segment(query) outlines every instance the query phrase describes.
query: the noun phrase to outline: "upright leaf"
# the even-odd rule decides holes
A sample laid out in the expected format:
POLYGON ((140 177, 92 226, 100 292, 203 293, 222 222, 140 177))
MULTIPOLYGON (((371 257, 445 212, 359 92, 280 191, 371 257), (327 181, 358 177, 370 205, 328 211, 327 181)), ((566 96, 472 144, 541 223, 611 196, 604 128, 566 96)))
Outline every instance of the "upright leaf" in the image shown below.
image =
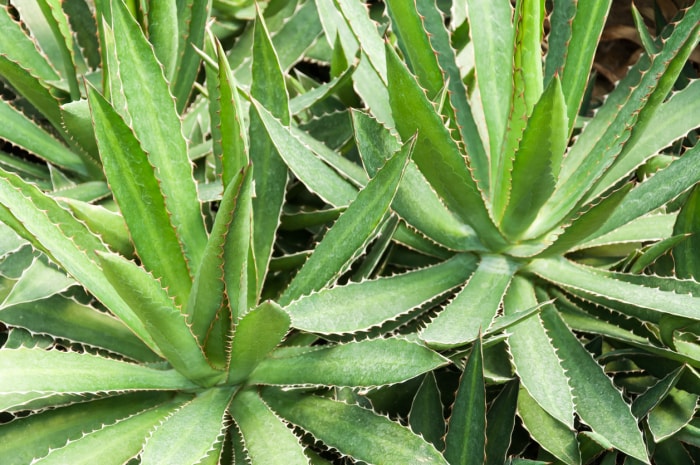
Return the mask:
POLYGON ((680 278, 690 278, 700 281, 700 262, 697 258, 696 252, 700 249, 700 187, 696 186, 686 200, 678 215, 674 228, 674 234, 689 234, 691 235, 674 247, 673 252, 676 274, 680 278))
MULTIPOLYGON (((198 269, 207 237, 195 182, 192 176, 192 167, 187 154, 187 147, 173 97, 153 50, 140 28, 121 0, 112 0, 112 16, 118 71, 117 78, 124 94, 126 109, 131 120, 131 126, 152 166, 165 200, 165 204, 188 264, 191 273, 198 269)), ((110 80, 115 78, 114 72, 110 72, 110 80)))
MULTIPOLYGON (((266 274, 284 198, 288 175, 286 166, 266 132, 258 115, 251 107, 249 128, 250 156, 252 161, 256 195, 253 201, 254 243, 254 255, 257 265, 257 283, 259 295, 266 274)), ((259 14, 255 23, 253 53, 251 96, 257 100, 285 125, 289 124, 290 118, 288 103, 288 96, 281 67, 276 53, 271 43, 263 18, 259 14)))
POLYGON ((171 88, 176 101, 178 113, 182 113, 187 106, 190 94, 200 66, 200 58, 196 51, 196 48, 202 49, 205 31, 211 8, 211 0, 177 0, 178 32, 178 51, 177 62, 171 88))
POLYGON ((88 85, 88 94, 94 120, 95 132, 100 150, 106 175, 111 180, 114 197, 119 205, 138 253, 145 267, 157 277, 163 279, 163 284, 179 304, 184 304, 189 296, 191 283, 186 261, 166 204, 166 195, 161 190, 161 184, 147 154, 134 133, 109 103, 92 87, 88 85))
POLYGON ((482 465, 486 459, 485 453, 486 443, 486 403, 483 368, 483 358, 481 340, 477 339, 473 347, 460 381, 455 400, 449 420, 447 434, 445 438, 445 448, 444 455, 450 465, 482 465))

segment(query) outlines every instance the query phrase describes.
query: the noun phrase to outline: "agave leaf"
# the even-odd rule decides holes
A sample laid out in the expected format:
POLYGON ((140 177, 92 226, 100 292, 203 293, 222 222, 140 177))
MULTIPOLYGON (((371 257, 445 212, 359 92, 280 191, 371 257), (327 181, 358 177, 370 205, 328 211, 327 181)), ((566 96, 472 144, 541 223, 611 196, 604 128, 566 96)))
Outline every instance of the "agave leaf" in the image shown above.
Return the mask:
POLYGON ((694 418, 698 400, 698 395, 678 389, 672 388, 666 397, 649 412, 647 420, 649 427, 654 439, 657 443, 667 439, 682 429, 694 418))
POLYGON ((207 389, 200 393, 192 400, 177 410, 155 429, 146 442, 141 455, 141 463, 145 465, 184 463, 198 463, 211 452, 212 445, 219 442, 224 426, 224 416, 232 397, 233 389, 229 387, 207 389))
POLYGON ((175 75, 176 68, 179 51, 178 44, 180 35, 178 28, 178 13, 177 2, 157 2, 150 1, 148 4, 147 21, 148 25, 148 35, 149 41, 152 45, 157 59, 163 66, 165 76, 168 82, 172 82, 175 75))
POLYGON ((148 367, 91 355, 71 352, 49 351, 34 349, 19 348, 0 351, 0 366, 4 375, 0 380, 0 393, 24 393, 31 391, 42 393, 95 393, 112 391, 190 389, 196 386, 174 370, 159 370, 148 367))
POLYGON ((475 268, 476 258, 469 254, 460 254, 445 262, 435 266, 390 277, 386 277, 325 289, 298 299, 285 308, 292 318, 293 326, 302 330, 320 333, 347 333, 365 330, 406 313, 415 308, 438 297, 466 280, 475 268))
MULTIPOLYGON (((499 219, 508 200, 507 192, 510 184, 510 173, 513 168, 513 161, 520 156, 518 146, 522 147, 525 127, 536 103, 540 98, 543 89, 541 48, 544 11, 544 0, 521 0, 516 2, 515 19, 515 30, 513 60, 513 78, 510 107, 507 120, 505 137, 500 153, 492 155, 492 199, 494 216, 499 219)), ((558 110, 554 119, 555 133, 562 132, 561 125, 567 126, 558 110)), ((550 145, 559 146, 559 137, 554 137, 555 143, 550 135, 550 145)), ((559 171, 552 166, 552 171, 559 171)), ((561 157, 556 153, 555 158, 561 157)), ((553 165, 559 165, 554 161, 553 165)))
POLYGON ((49 134, 6 101, 0 99, 0 117, 4 123, 0 129, 0 137, 26 150, 51 163, 69 170, 86 177, 89 172, 81 158, 49 134))
MULTIPOLYGON (((377 44, 378 34, 361 5, 346 1, 343 6, 347 11, 348 21, 335 5, 333 0, 317 0, 316 4, 320 20, 328 42, 332 47, 334 39, 338 38, 346 57, 349 61, 359 53, 361 58, 353 75, 354 89, 370 109, 372 113, 377 119, 388 127, 394 127, 394 122, 386 86, 378 83, 386 84, 387 79, 379 74, 378 70, 385 66, 380 65, 376 66, 367 55, 363 52, 353 27, 374 36, 362 40, 377 44)), ((379 56, 376 51, 372 56, 376 63, 379 56)))
MULTIPOLYGON (((186 142, 182 133, 181 124, 167 81, 150 45, 139 26, 121 1, 112 1, 113 28, 116 39, 114 44, 118 63, 117 77, 123 90, 126 108, 123 117, 128 112, 131 126, 152 167, 153 175, 158 181, 166 206, 192 274, 198 268, 207 238, 191 165, 187 155, 186 142)), ((112 97, 114 97, 114 70, 111 70, 112 97)), ((116 104, 117 111, 123 112, 116 104)))
POLYGON ((23 270, 22 275, 12 288, 10 292, 5 298, 1 306, 5 307, 21 303, 30 302, 40 300, 61 292, 76 284, 74 280, 63 272, 48 262, 44 254, 32 261, 31 265, 23 270))
POLYGON ((171 82, 171 89, 176 101, 178 113, 182 113, 188 103, 188 98, 192 90, 200 65, 200 58, 196 51, 197 48, 202 49, 205 31, 211 8, 211 0, 185 0, 177 3, 178 7, 177 13, 178 25, 178 53, 174 76, 171 82))
POLYGON ((384 165, 327 232, 312 254, 281 296, 278 301, 280 305, 285 306, 302 296, 324 288, 336 280, 364 250, 377 231, 388 211, 413 150, 414 146, 412 139, 384 165))
POLYGON ((226 59, 226 53, 217 41, 216 55, 218 60, 218 73, 208 72, 207 82, 209 91, 210 102, 209 106, 210 112, 214 157, 221 162, 221 174, 223 183, 226 187, 240 170, 249 163, 248 141, 244 125, 243 107, 238 94, 237 84, 226 59))
POLYGON ((447 360, 424 346, 401 339, 376 339, 337 345, 307 349, 303 352, 294 348, 288 350, 284 348, 277 350, 269 357, 261 361, 250 375, 249 382, 260 384, 293 385, 323 385, 365 387, 378 386, 402 382, 444 365, 447 360))
POLYGON ((514 274, 517 269, 517 265, 505 256, 497 255, 483 255, 477 269, 470 278, 466 285, 457 295, 420 334, 420 338, 432 347, 446 348, 463 345, 476 339, 482 331, 489 327, 495 318, 504 295, 514 274), (486 288, 490 292, 483 292, 486 288))
POLYGON ((444 457, 430 444, 404 427, 370 410, 317 396, 300 394, 292 391, 284 392, 274 388, 265 388, 262 392, 262 397, 271 409, 293 424, 298 426, 328 446, 335 448, 343 454, 368 463, 381 463, 387 465, 404 465, 408 463, 428 463, 436 465, 449 465, 444 457), (351 425, 362 425, 361 429, 351 425))
POLYGON ((633 141, 628 142, 634 145, 627 151, 628 155, 614 164, 603 176, 595 189, 588 196, 589 198, 599 193, 606 186, 611 185, 622 178, 647 159, 684 136, 697 127, 700 116, 700 111, 692 105, 687 105, 688 101, 693 101, 700 98, 700 80, 696 80, 689 83, 683 90, 676 92, 654 112, 647 116, 651 119, 645 130, 633 141))
POLYGON ((675 387, 679 380, 686 370, 685 366, 681 366, 674 370, 643 393, 636 398, 632 404, 632 411, 635 417, 641 420, 648 415, 648 413, 667 397, 671 389, 675 387))
POLYGON ((94 120, 95 130, 107 178, 113 180, 112 189, 127 224, 137 252, 145 267, 158 277, 163 279, 163 284, 180 305, 186 302, 192 285, 186 261, 166 204, 166 194, 161 191, 161 183, 156 172, 148 159, 148 155, 132 131, 115 110, 93 87, 88 86, 88 94, 94 120))
POLYGON ((250 208, 252 184, 251 168, 250 168, 231 181, 226 188, 217 213, 208 243, 204 252, 200 268, 197 272, 188 303, 186 313, 194 334, 202 345, 206 339, 212 323, 215 319, 217 314, 224 306, 227 299, 238 312, 243 313, 247 308, 240 309, 240 295, 245 296, 247 289, 247 280, 241 280, 247 269, 247 252, 250 242, 250 208), (226 260, 226 250, 234 249, 230 262, 226 260), (234 278, 229 282, 227 278, 234 278))
POLYGON ((33 458, 47 455, 50 450, 59 448, 65 445, 67 440, 79 440, 83 435, 166 402, 172 398, 172 394, 165 392, 134 392, 76 404, 58 409, 48 410, 42 413, 19 419, 0 427, 0 434, 4 438, 0 445, 0 452, 6 465, 24 465, 31 462, 33 458))
POLYGON ((583 422, 589 425, 594 432, 604 437, 617 449, 645 463, 650 463, 641 432, 628 404, 624 401, 621 393, 614 385, 611 380, 565 325, 552 306, 547 306, 541 315, 544 325, 555 347, 569 379, 577 414, 583 422))
POLYGON ((275 415, 260 397, 256 390, 250 389, 243 389, 236 394, 231 405, 231 414, 242 435, 245 448, 251 465, 279 463, 294 465, 308 465, 309 461, 304 454, 298 438, 294 435, 281 419, 275 415))
POLYGON ((548 42, 549 46, 546 61, 546 71, 547 81, 557 74, 561 77, 563 91, 565 98, 569 127, 569 135, 573 131, 575 122, 588 84, 588 80, 594 57, 612 1, 608 0, 593 2, 577 2, 570 0, 556 0, 554 4, 549 38, 548 42))
POLYGON ((57 72, 43 54, 39 50, 36 43, 32 40, 31 36, 23 31, 21 25, 13 20, 8 10, 8 6, 4 5, 0 10, 0 23, 3 33, 0 42, 0 50, 2 50, 3 58, 7 60, 18 64, 24 69, 30 72, 40 82, 54 81, 59 79, 57 72))
POLYGON ((290 320, 287 314, 275 303, 269 301, 263 303, 255 309, 247 313, 235 324, 231 340, 230 358, 228 380, 229 384, 237 384, 242 383, 261 361, 265 359, 268 355, 283 339, 290 327, 290 320))
POLYGON ((439 389, 433 371, 425 375, 422 382, 413 399, 409 413, 408 420, 411 430, 422 437, 427 441, 435 446, 439 450, 444 450, 445 422, 443 416, 443 406, 439 389))
POLYGON ((171 402, 153 408, 97 430, 79 439, 68 444, 64 447, 52 450, 49 454, 33 463, 43 465, 62 465, 68 463, 79 465, 85 465, 97 463, 108 465, 122 465, 141 452, 144 437, 176 408, 180 402, 171 402))
MULTIPOLYGON (((456 218, 445 206, 413 162, 409 162, 407 169, 392 206, 395 211, 412 226, 416 228, 430 238, 443 245, 456 250, 477 250, 483 248, 475 236, 474 231, 456 218), (415 198, 420 198, 421 202, 415 202, 415 198)), ((353 111, 353 122, 356 144, 368 175, 373 176, 389 156, 399 150, 400 144, 390 132, 374 119, 360 111, 353 111)))
POLYGON ((666 254, 678 244, 683 242, 688 239, 688 235, 684 234, 672 236, 657 243, 645 248, 635 260, 629 268, 629 272, 633 274, 641 273, 642 271, 653 264, 659 258, 666 254))
POLYGON ((488 131, 488 144, 490 156, 492 177, 499 160, 510 109, 510 100, 513 88, 513 71, 511 66, 503 66, 504 63, 513 63, 515 30, 511 19, 513 12, 509 2, 500 1, 490 2, 467 0, 471 40, 474 45, 474 56, 476 72, 479 77, 479 93, 488 131))
MULTIPOLYGON (((447 108, 446 112, 453 126, 456 126, 466 149, 466 154, 475 180, 484 193, 484 197, 488 199, 490 193, 489 160, 476 124, 463 82, 460 68, 457 63, 451 37, 446 28, 444 18, 436 2, 429 0, 417 0, 415 9, 422 18, 423 25, 437 58, 445 82, 444 86, 447 92, 451 106, 447 108)), ((466 13, 466 3, 463 9, 466 13)))
POLYGON ((541 255, 548 256, 562 254, 582 242, 600 228, 615 210, 633 186, 630 182, 625 185, 589 208, 578 217, 574 219, 554 241, 541 255))
POLYGON ((392 110, 396 116, 397 129, 404 140, 418 131, 414 160, 425 177, 450 210, 456 213, 463 221, 472 226, 488 245, 495 246, 502 243, 502 238, 491 220, 482 199, 481 195, 459 150, 434 107, 400 60, 393 49, 387 46, 387 66, 392 110))
POLYGON ((367 9, 363 4, 349 0, 333 0, 345 19, 350 28, 362 51, 363 56, 367 57, 370 63, 377 73, 383 83, 387 84, 387 75, 384 45, 377 31, 376 25, 370 20, 367 9))
POLYGON ((86 0, 76 0, 69 2, 63 2, 62 7, 68 17, 72 29, 75 35, 76 41, 86 61, 88 67, 94 69, 100 65, 101 58, 100 57, 97 27, 93 14, 86 0))
POLYGON ((61 56, 62 72, 63 78, 67 81, 72 101, 80 98, 80 91, 75 68, 76 59, 74 51, 74 44, 72 32, 69 25, 68 19, 62 8, 62 2, 59 0, 39 0, 38 4, 53 34, 61 56))
MULTIPOLYGON (((574 405, 567 376, 559 361, 555 347, 547 334, 539 317, 533 317, 525 320, 513 328, 508 336, 508 348, 512 358, 512 362, 521 384, 528 394, 551 418, 573 430, 574 426, 574 405), (547 381, 543 382, 545 376, 547 381)), ((537 304, 537 299, 532 285, 524 278, 516 276, 511 284, 504 302, 504 311, 506 315, 513 314, 514 309, 531 307, 537 304)))
POLYGON ((689 234, 691 235, 674 247, 673 252, 676 276, 680 278, 692 278, 696 280, 700 280, 700 266, 696 254, 700 246, 700 187, 696 186, 686 200, 679 213, 674 226, 674 234, 689 234))
POLYGON ((445 446, 444 456, 450 464, 475 465, 485 463, 486 431, 486 402, 484 384, 482 347, 480 337, 475 342, 460 381, 448 423, 447 433, 445 439, 445 446))
MULTIPOLYGON (((258 296, 267 271, 284 197, 287 180, 287 168, 271 140, 267 135, 265 128, 256 111, 251 107, 249 134, 251 158, 256 189, 256 196, 253 202, 254 242, 254 255, 257 265, 258 296)), ((275 51, 272 45, 262 17, 258 15, 255 23, 252 72, 254 77, 250 95, 257 100, 284 124, 289 124, 290 120, 287 91, 285 86, 283 73, 275 51)))
POLYGON ((629 304, 660 313, 685 317, 696 320, 699 318, 695 310, 700 304, 700 297, 686 294, 681 294, 668 290, 661 290, 634 284, 610 277, 604 276, 590 268, 575 264, 563 259, 536 259, 528 265, 528 269, 549 281, 576 292, 578 291, 603 297, 614 302, 629 304))
POLYGON ((186 321, 186 317, 181 313, 173 300, 157 279, 136 264, 114 254, 101 253, 100 260, 104 273, 125 301, 137 314, 166 358, 176 369, 196 382, 213 386, 223 375, 211 367, 186 321))
POLYGON ((550 415, 529 394, 527 390, 521 387, 518 397, 518 414, 523 421, 523 425, 530 435, 536 441, 545 449, 567 465, 581 465, 581 455, 575 431, 550 415))
MULTIPOLYGON (((509 196, 500 225, 502 232, 513 238, 518 238, 536 218, 539 209, 553 192, 561 163, 568 141, 568 123, 566 119, 566 108, 559 78, 554 77, 534 108, 525 128, 512 167, 509 196)), ((495 190, 493 195, 502 194, 495 190)))
POLYGON ((92 254, 96 251, 106 251, 104 244, 68 212, 58 205, 56 201, 42 194, 37 188, 27 184, 18 177, 0 170, 0 177, 4 182, 0 182, 0 204, 4 205, 0 215, 3 222, 12 226, 14 230, 46 254, 63 268, 104 304, 155 352, 160 353, 152 339, 134 312, 121 298, 103 274, 96 262, 96 258, 92 254))
MULTIPOLYGON (((591 235, 583 242, 575 246, 570 250, 577 250, 602 246, 613 244, 636 243, 653 242, 666 239, 673 234, 673 227, 677 219, 677 212, 669 214, 649 214, 630 221, 623 225, 601 235, 597 232, 591 235)), ((606 223, 602 226, 607 229, 606 223)))
POLYGON ((40 301, 31 301, 7 306, 0 311, 0 320, 7 325, 26 328, 34 333, 50 334, 56 337, 82 343, 101 348, 141 361, 155 361, 159 360, 157 356, 121 322, 108 314, 69 298, 55 295, 40 301))
POLYGON ((62 198, 60 201, 68 207, 76 218, 84 222, 92 232, 100 237, 110 249, 126 257, 134 257, 134 248, 127 228, 124 222, 123 216, 104 207, 73 199, 62 198))
POLYGON ((331 96, 335 95, 347 86, 351 81, 352 76, 357 66, 354 64, 345 69, 338 75, 334 77, 328 82, 320 85, 306 92, 296 96, 290 101, 290 110, 292 114, 296 115, 304 111, 309 109, 314 105, 322 101, 331 96))
POLYGON ((336 206, 346 206, 357 197, 357 189, 346 181, 322 160, 318 158, 299 140, 264 108, 253 99, 252 105, 261 121, 268 136, 274 145, 277 152, 284 160, 291 171, 312 192, 318 195, 329 204, 336 206))
POLYGON ((511 381, 506 385, 493 402, 488 410, 486 422, 486 430, 485 465, 500 465, 504 463, 511 443, 511 439, 515 423, 518 395, 518 381, 511 381))

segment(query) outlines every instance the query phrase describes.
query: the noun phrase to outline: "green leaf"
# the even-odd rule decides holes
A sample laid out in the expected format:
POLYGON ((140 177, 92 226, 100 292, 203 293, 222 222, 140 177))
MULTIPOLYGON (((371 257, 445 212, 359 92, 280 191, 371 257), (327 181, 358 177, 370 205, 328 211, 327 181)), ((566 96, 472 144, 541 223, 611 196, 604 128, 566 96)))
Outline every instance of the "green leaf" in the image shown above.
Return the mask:
MULTIPOLYGON (((254 245, 253 249, 257 267, 257 285, 259 294, 266 275, 284 198, 288 174, 283 160, 271 141, 257 112, 251 107, 249 128, 250 154, 252 163, 256 195, 253 201, 254 245)), ((287 91, 282 70, 262 17, 258 14, 254 29, 254 35, 251 96, 257 100, 285 125, 290 123, 287 91)))
POLYGON ((357 189, 343 178, 331 167, 319 158, 276 119, 263 107, 253 99, 252 104, 258 117, 264 126, 267 135, 274 145, 277 152, 287 165, 290 170, 311 192, 316 194, 327 203, 336 206, 346 206, 357 197, 357 189))
POLYGON ((0 117, 4 123, 0 129, 0 137, 26 150, 51 163, 84 176, 88 176, 88 171, 81 158, 6 101, 0 98, 0 117))
POLYGON ((228 380, 229 384, 237 384, 242 383, 261 361, 265 359, 268 355, 283 339, 290 327, 290 318, 275 302, 268 301, 247 313, 234 325, 231 341, 230 358, 228 380))
POLYGON ((290 101, 290 110, 292 114, 296 115, 306 110, 308 110, 316 104, 322 102, 326 99, 332 96, 337 96, 338 93, 343 91, 351 81, 352 75, 356 69, 356 65, 352 65, 343 70, 338 76, 334 76, 329 82, 320 85, 306 92, 296 96, 290 101))
POLYGON ((475 268, 476 258, 469 254, 460 254, 445 262, 431 267, 394 276, 329 288, 298 299, 285 308, 291 317, 294 327, 302 330, 324 334, 335 333, 348 333, 365 330, 401 316, 447 292, 454 287, 464 282, 475 268))
POLYGON ((334 282, 364 250, 376 233, 387 213, 394 197, 414 147, 413 141, 409 141, 402 150, 392 157, 377 173, 327 232, 322 240, 279 299, 279 304, 285 306, 302 296, 319 290, 334 282))
POLYGON ((252 191, 252 173, 250 167, 228 183, 220 203, 208 243, 203 254, 202 264, 196 274, 186 313, 194 334, 202 345, 207 338, 212 322, 216 319, 217 313, 225 307, 227 300, 236 315, 247 311, 247 263, 250 240, 250 210, 252 191))
POLYGON ((682 429, 694 418, 698 400, 698 395, 674 388, 672 388, 664 400, 663 400, 650 411, 647 419, 649 427, 656 443, 660 442, 670 437, 682 429))
MULTIPOLYGON (((408 223, 437 242, 455 250, 473 250, 483 248, 476 237, 473 230, 455 217, 445 206, 413 162, 409 163, 393 203, 392 208, 408 223), (420 198, 421 202, 416 202, 415 198, 420 198)), ((359 111, 353 111, 353 122, 356 144, 368 175, 373 176, 389 156, 399 150, 400 144, 391 133, 373 118, 359 111)))
POLYGON ((500 465, 504 463, 509 449, 515 423, 518 395, 518 381, 512 381, 506 384, 506 385, 493 402, 488 410, 486 422, 486 430, 485 465, 500 465))
POLYGON ((163 280, 163 284, 180 305, 186 302, 190 292, 191 282, 187 263, 169 211, 166 204, 166 193, 161 191, 162 184, 145 151, 134 133, 109 103, 92 87, 88 85, 88 95, 94 120, 95 131, 107 178, 112 180, 111 185, 114 196, 121 209, 124 219, 127 224, 137 252, 145 267, 157 277, 163 280))
POLYGON ((165 392, 134 392, 76 404, 46 411, 13 421, 0 427, 0 435, 4 439, 0 444, 0 452, 6 465, 25 465, 32 462, 33 458, 46 455, 51 450, 63 447, 68 440, 78 440, 85 434, 104 427, 165 402, 172 398, 172 394, 165 392))
POLYGON ((104 207, 77 200, 62 198, 61 202, 66 204, 76 218, 84 222, 92 232, 100 237, 110 249, 126 257, 134 257, 134 248, 127 228, 125 224, 123 216, 104 207))
POLYGON ((196 382, 206 385, 213 385, 222 377, 222 373, 213 369, 208 362, 201 348, 186 321, 186 316, 182 314, 172 299, 161 285, 159 281, 142 268, 118 255, 102 253, 100 257, 104 273, 127 303, 139 317, 167 360, 181 373, 196 382))
POLYGON ((12 224, 20 229, 16 231, 63 268, 104 304, 155 352, 159 352, 152 339, 134 312, 121 298, 106 278, 97 264, 94 252, 107 250, 103 243, 88 230, 86 226, 61 207, 52 199, 41 193, 37 188, 26 183, 17 176, 0 170, 0 203, 5 207, 0 212, 3 222, 12 224))
MULTIPOLYGON (((147 154, 155 177, 159 182, 160 190, 185 256, 191 273, 198 269, 207 238, 195 183, 192 174, 192 166, 187 155, 187 145, 181 129, 181 123, 167 81, 150 45, 139 26, 121 1, 114 1, 112 11, 116 57, 118 61, 118 84, 123 90, 126 108, 123 113, 119 105, 114 106, 130 124, 143 150, 147 154)), ((114 82, 112 82, 112 98, 114 98, 114 82)), ((109 74, 112 81, 115 75, 109 74)))
POLYGON ((652 288, 641 285, 637 285, 610 277, 603 276, 590 268, 575 264, 563 259, 541 259, 535 260, 528 265, 528 269, 549 281, 571 290, 603 297, 614 302, 633 305, 660 313, 686 317, 696 320, 700 318, 694 309, 699 308, 700 304, 700 297, 652 288))
POLYGON ((575 431, 559 421, 548 413, 531 397, 526 389, 521 388, 518 397, 518 413, 523 422, 523 425, 530 435, 536 441, 545 449, 557 458, 568 465, 581 465, 581 455, 575 431))
POLYGON ((445 438, 446 447, 444 455, 450 465, 482 465, 486 459, 485 451, 486 443, 486 404, 483 371, 483 357, 480 337, 474 345, 461 378, 449 420, 447 434, 445 438))
POLYGON ((279 349, 270 356, 260 362, 249 378, 249 383, 285 385, 312 385, 368 387, 399 383, 444 365, 447 360, 426 347, 402 339, 392 338, 390 339, 376 339, 337 345, 309 348, 303 351, 294 349, 279 349))
POLYGON ((488 329, 496 316, 503 297, 513 276, 517 269, 517 265, 505 256, 497 255, 483 255, 477 269, 464 287, 457 295, 426 327, 420 334, 420 338, 432 347, 445 348, 463 345, 478 338, 480 333, 488 329), (483 290, 489 288, 489 293, 483 290))
POLYGON ((429 444, 406 428, 370 410, 316 396, 296 393, 292 391, 285 392, 272 388, 266 388, 262 391, 263 399, 274 411, 293 424, 298 426, 328 446, 337 449, 343 454, 365 462, 386 465, 404 465, 408 463, 427 463, 435 465, 449 465, 433 445, 429 444), (359 429, 352 425, 363 425, 359 429))
POLYGON ((174 370, 159 370, 148 367, 91 355, 72 352, 48 351, 40 349, 21 349, 4 349, 0 351, 0 367, 4 375, 0 380, 0 393, 25 393, 29 391, 44 393, 92 393, 134 390, 159 390, 190 389, 196 386, 174 370))
POLYGON ((427 441, 432 444, 439 450, 444 450, 445 422, 443 416, 443 406, 439 389, 433 372, 429 372, 424 378, 412 401, 408 419, 411 430, 423 437, 427 441))
POLYGON ((546 58, 547 74, 550 78, 557 74, 561 77, 562 87, 566 100, 566 104, 570 135, 583 100, 594 58, 611 4, 613 0, 607 0, 592 2, 575 2, 567 0, 555 1, 549 42, 550 46, 546 58), (568 33, 562 35, 561 40, 551 40, 559 31, 568 33))
POLYGON ((147 20, 149 41, 152 45, 157 59, 163 65, 165 77, 171 83, 175 74, 178 56, 179 52, 178 47, 179 38, 178 23, 178 13, 177 2, 165 2, 149 1, 148 5, 147 20))
POLYGON ((110 315, 66 297, 56 295, 40 301, 21 303, 6 307, 0 310, 0 320, 7 325, 26 328, 34 333, 50 334, 56 337, 86 344, 118 353, 136 360, 149 361, 160 360, 157 356, 121 322, 110 315))
POLYGON ((568 126, 565 103, 559 78, 555 77, 535 105, 532 114, 528 120, 513 163, 510 182, 510 190, 500 226, 504 233, 513 238, 519 238, 536 217, 539 210, 554 190, 562 159, 568 143, 568 126))
POLYGON ((673 254, 676 276, 680 278, 690 278, 700 281, 700 264, 696 254, 700 247, 700 187, 696 186, 684 203, 680 210, 674 226, 674 234, 689 234, 691 235, 674 247, 673 254))
POLYGON ((461 220, 473 227, 489 246, 496 246, 502 243, 502 238, 490 218, 483 201, 482 197, 458 148, 433 105, 400 60, 393 49, 387 46, 387 68, 392 110, 395 116, 397 129, 404 141, 418 132, 414 161, 437 194, 442 198, 449 209, 459 216, 461 220))
POLYGON ((236 394, 231 405, 231 414, 242 435, 245 448, 251 465, 275 464, 308 465, 308 460, 305 456, 298 439, 280 418, 275 415, 260 397, 256 390, 248 389, 243 389, 236 394))
POLYGON ((100 64, 100 60, 99 43, 95 18, 86 0, 76 0, 69 2, 63 2, 62 6, 69 20, 71 27, 75 34, 77 43, 89 67, 95 70, 100 64))
POLYGON ((506 130, 513 86, 513 71, 510 64, 513 63, 515 30, 512 21, 513 10, 509 2, 501 1, 485 2, 477 0, 467 1, 471 40, 474 45, 475 70, 479 77, 479 94, 488 133, 488 144, 491 161, 492 176, 499 157, 506 130))
MULTIPOLYGON (((522 386, 528 394, 551 418, 573 430, 574 426, 574 405, 567 376, 559 361, 555 347, 547 334, 539 317, 531 317, 521 322, 511 330, 507 341, 513 364, 522 386)), ((517 309, 532 307, 538 303, 532 284, 525 278, 516 275, 509 288, 504 303, 504 315, 513 315, 517 309)))
POLYGON ((14 285, 11 290, 2 303, 2 307, 10 306, 16 304, 40 300, 62 292, 77 283, 62 271, 58 269, 47 260, 44 254, 32 261, 31 265, 24 269, 20 278, 14 285))
MULTIPOLYGON (((521 156, 518 147, 522 146, 524 134, 528 119, 532 114, 534 106, 541 96, 543 87, 541 46, 544 15, 544 0, 521 0, 516 3, 514 19, 515 25, 512 84, 510 107, 506 124, 506 131, 500 153, 492 155, 492 209, 495 218, 499 219, 508 199, 506 194, 510 183, 510 173, 513 168, 513 161, 521 156)), ((561 123, 557 121, 555 125, 558 133, 561 123)), ((560 120, 562 116, 557 116, 556 120, 560 120)))
POLYGON ((220 441, 224 426, 224 417, 232 396, 232 388, 228 387, 208 389, 198 394, 194 399, 177 410, 155 429, 146 442, 141 455, 141 465, 168 465, 176 463, 198 463, 211 452, 213 445, 220 441))
POLYGON ((178 7, 177 16, 179 21, 178 28, 178 59, 171 87, 176 103, 178 113, 182 113, 187 106, 200 65, 200 59, 196 49, 203 47, 204 37, 206 26, 209 19, 211 4, 211 0, 186 0, 177 2, 178 7))
POLYGON ((541 314, 543 322, 569 379, 577 414, 583 422, 590 426, 594 432, 604 437, 618 450, 648 464, 649 460, 641 432, 628 404, 624 400, 621 393, 607 376, 603 370, 565 325, 552 306, 548 306, 541 314))
POLYGON ((179 404, 173 403, 168 403, 143 412, 111 425, 104 427, 68 444, 64 447, 52 450, 46 457, 32 463, 43 465, 63 465, 68 463, 78 465, 87 465, 97 463, 105 465, 122 465, 141 451, 144 439, 154 427, 160 423, 179 404))
POLYGON ((648 415, 648 413, 667 397, 671 389, 675 387, 681 376, 685 371, 685 367, 681 366, 670 373, 635 399, 632 405, 632 411, 634 416, 640 420, 648 415))
POLYGON ((62 9, 62 1, 58 0, 39 0, 38 4, 51 30, 60 53, 62 65, 62 78, 67 81, 72 101, 80 98, 80 89, 76 74, 75 65, 76 61, 73 37, 66 15, 62 9))

